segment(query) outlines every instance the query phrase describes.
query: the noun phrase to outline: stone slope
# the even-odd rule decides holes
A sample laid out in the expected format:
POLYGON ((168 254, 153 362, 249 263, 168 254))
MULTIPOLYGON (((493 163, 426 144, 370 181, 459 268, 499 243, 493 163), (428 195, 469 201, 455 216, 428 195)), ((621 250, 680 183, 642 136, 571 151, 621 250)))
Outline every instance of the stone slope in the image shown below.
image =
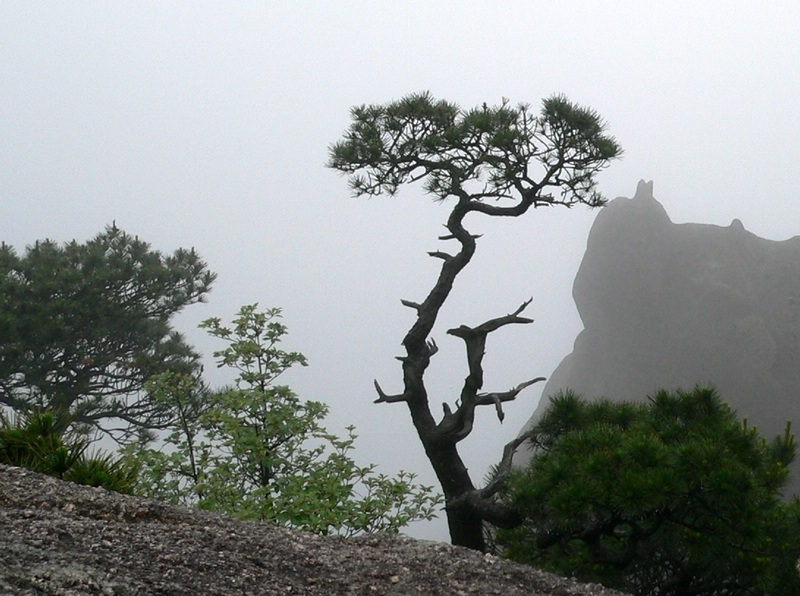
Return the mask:
POLYGON ((211 595, 235 594, 350 595, 374 594, 534 595, 612 595, 617 593, 597 586, 580 584, 491 556, 444 544, 423 542, 401 537, 367 536, 354 539, 326 538, 233 519, 69 483, 18 468, 0 465, 0 593, 4 594, 211 595))

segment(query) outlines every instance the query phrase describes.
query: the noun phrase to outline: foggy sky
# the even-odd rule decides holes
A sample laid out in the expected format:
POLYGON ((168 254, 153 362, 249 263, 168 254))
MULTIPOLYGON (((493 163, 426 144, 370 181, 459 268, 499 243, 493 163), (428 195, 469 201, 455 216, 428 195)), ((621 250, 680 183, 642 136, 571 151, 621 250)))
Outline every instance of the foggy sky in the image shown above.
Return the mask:
MULTIPOLYGON (((0 2, 0 239, 20 249, 39 238, 86 241, 112 222, 165 251, 194 246, 219 276, 207 304, 189 308, 176 324, 206 355, 218 347, 194 327, 209 315, 230 318, 243 303, 282 307, 290 333, 286 348, 305 352, 311 365, 285 377, 300 396, 330 404, 329 429, 341 432, 346 423, 358 426, 358 459, 379 463, 381 471, 411 470, 436 483, 402 404, 374 405, 373 377, 390 393, 401 388, 400 342, 414 315, 399 299, 423 300, 441 264, 424 253, 447 247, 436 240, 448 211, 411 187, 395 198, 352 199, 345 179, 324 167, 328 148, 347 127, 351 105, 385 102, 423 89, 468 108, 505 99, 534 104, 557 92, 600 112, 626 153, 599 177, 606 197, 632 196, 639 178, 655 181, 655 195, 673 219, 726 225, 738 217, 749 231, 771 239, 800 235, 800 193, 797 188, 800 129, 800 6, 793 2, 670 2, 406 2, 0 2)), ((516 220, 467 219, 469 230, 482 234, 473 263, 461 277, 434 336, 440 346, 427 375, 434 412, 454 400, 466 372, 462 342, 444 331, 511 312, 531 296, 534 325, 506 327, 489 338, 485 390, 504 390, 531 376, 549 375, 571 348, 581 326, 570 291, 595 212, 577 208, 538 210, 516 220)), ((533 411, 541 389, 530 388, 507 408, 503 426, 486 407, 461 452, 478 482, 533 411)), ((445 539, 443 524, 413 527, 413 535, 445 539)), ((213 372, 220 384, 231 376, 213 372)))

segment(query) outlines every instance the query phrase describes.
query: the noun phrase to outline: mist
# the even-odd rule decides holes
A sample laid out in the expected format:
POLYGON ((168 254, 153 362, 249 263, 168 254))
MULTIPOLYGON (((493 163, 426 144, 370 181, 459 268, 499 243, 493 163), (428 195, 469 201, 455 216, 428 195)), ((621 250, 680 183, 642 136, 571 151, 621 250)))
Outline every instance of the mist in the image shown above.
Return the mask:
MULTIPOLYGON (((400 343, 414 316, 399 300, 421 301, 435 280, 439 263, 425 254, 443 247, 437 239, 449 210, 411 186, 393 198, 354 199, 344 179, 325 167, 328 148, 346 130, 352 105, 386 102, 423 89, 466 108, 503 101, 537 103, 556 92, 600 112, 626 153, 600 176, 600 189, 608 198, 633 196, 639 179, 654 180, 656 195, 674 221, 728 225, 735 217, 759 237, 782 240, 799 234, 800 204, 796 181, 800 132, 800 7, 787 3, 674 2, 660 7, 639 3, 545 2, 412 2, 396 3, 56 3, 3 2, 0 11, 0 239, 20 249, 38 239, 86 241, 112 222, 164 251, 193 246, 219 275, 207 304, 189 307, 175 324, 204 355, 212 383, 231 381, 210 356, 218 346, 195 327, 208 316, 230 319, 243 303, 282 307, 289 334, 286 348, 304 352, 311 365, 284 378, 302 398, 329 403, 331 432, 357 425, 357 459, 379 464, 381 472, 415 471, 426 484, 436 483, 405 409, 401 404, 374 404, 374 378, 390 393, 401 386, 400 343)), ((471 232, 482 234, 474 260, 458 282, 433 336, 441 347, 426 376, 433 409, 454 400, 467 371, 461 342, 444 331, 511 312, 530 297, 532 325, 506 327, 489 338, 485 363, 487 391, 504 390, 536 375, 549 376, 572 347, 582 325, 570 293, 597 211, 552 208, 509 221, 468 220, 471 232)), ((541 386, 532 386, 506 407, 502 425, 490 407, 483 410, 461 452, 478 482, 527 420, 540 400, 541 386)), ((413 536, 447 539, 443 522, 411 526, 413 536)))

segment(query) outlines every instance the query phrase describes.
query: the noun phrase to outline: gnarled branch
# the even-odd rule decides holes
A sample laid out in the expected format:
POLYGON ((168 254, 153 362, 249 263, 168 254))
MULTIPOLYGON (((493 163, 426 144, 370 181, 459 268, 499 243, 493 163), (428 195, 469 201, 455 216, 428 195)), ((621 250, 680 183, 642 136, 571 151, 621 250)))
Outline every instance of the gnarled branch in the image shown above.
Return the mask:
POLYGON ((466 341, 470 338, 481 335, 485 336, 503 326, 510 324, 525 324, 532 323, 533 319, 518 316, 532 303, 532 297, 526 301, 512 313, 504 316, 491 319, 474 328, 467 327, 466 325, 462 325, 457 328, 451 329, 447 331, 448 334, 460 337, 466 341))
POLYGON ((545 377, 538 377, 522 383, 508 391, 504 392, 483 393, 476 396, 476 406, 495 404, 497 412, 498 418, 502 423, 504 417, 501 402, 513 401, 520 392, 527 387, 538 382, 546 380, 545 377))
POLYGON ((446 438, 451 442, 456 443, 467 437, 472 432, 474 421, 474 408, 465 408, 463 403, 458 406, 454 413, 447 403, 442 403, 444 416, 436 427, 436 434, 442 438, 446 438))
POLYGON ((477 406, 494 404, 497 410, 498 419, 502 422, 504 418, 501 403, 514 400, 521 391, 531 385, 545 380, 545 377, 538 377, 519 384, 508 391, 477 394, 467 405, 462 401, 454 412, 447 403, 442 403, 444 414, 443 418, 436 427, 436 432, 441 436, 446 436, 451 440, 457 442, 468 436, 474 426, 474 411, 477 406))
POLYGON ((455 413, 444 418, 437 427, 437 431, 458 440, 462 440, 473 426, 475 406, 494 402, 501 422, 503 418, 501 402, 513 399, 520 390, 537 381, 533 380, 508 392, 485 394, 479 397, 478 392, 483 387, 483 372, 482 363, 485 353, 485 345, 488 334, 507 324, 526 324, 534 321, 520 315, 533 299, 529 299, 511 314, 489 320, 473 328, 464 325, 448 330, 448 334, 462 338, 466 346, 469 371, 465 379, 461 394, 460 405, 455 413))
POLYGON ((405 393, 393 395, 386 394, 382 389, 377 381, 378 380, 374 380, 374 385, 377 392, 380 397, 372 403, 394 403, 403 401, 407 401, 407 397, 405 393))
MULTIPOLYGON (((460 240, 460 238, 454 234, 447 234, 449 235, 439 236, 438 239, 443 241, 456 239, 460 240)), ((468 234, 469 238, 473 240, 475 240, 482 237, 482 234, 468 234)))
POLYGON ((493 496, 503 488, 511 472, 512 468, 513 457, 517 450, 524 442, 530 438, 530 431, 519 436, 505 445, 501 461, 498 464, 494 475, 485 487, 479 490, 480 496, 487 499, 493 496))

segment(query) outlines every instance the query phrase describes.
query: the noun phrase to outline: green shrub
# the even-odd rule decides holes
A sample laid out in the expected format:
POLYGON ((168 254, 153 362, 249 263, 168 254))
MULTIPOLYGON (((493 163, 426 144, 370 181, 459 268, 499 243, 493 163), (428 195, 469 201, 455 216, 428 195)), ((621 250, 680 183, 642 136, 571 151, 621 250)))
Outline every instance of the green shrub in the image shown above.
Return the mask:
POLYGON ((530 437, 534 455, 528 467, 513 474, 504 498, 524 515, 525 523, 514 530, 498 530, 498 540, 510 558, 564 574, 638 594, 800 594, 796 564, 800 555, 800 503, 783 501, 781 494, 796 447, 790 430, 768 443, 710 389, 698 388, 690 392, 659 392, 644 404, 614 403, 606 400, 589 403, 570 393, 556 396, 530 437))
POLYGON ((79 484, 101 487, 123 493, 132 493, 137 480, 138 464, 121 459, 116 461, 111 455, 87 455, 89 441, 69 431, 69 418, 65 415, 51 411, 42 410, 26 413, 17 413, 11 419, 0 417, 0 463, 25 468, 79 484))

